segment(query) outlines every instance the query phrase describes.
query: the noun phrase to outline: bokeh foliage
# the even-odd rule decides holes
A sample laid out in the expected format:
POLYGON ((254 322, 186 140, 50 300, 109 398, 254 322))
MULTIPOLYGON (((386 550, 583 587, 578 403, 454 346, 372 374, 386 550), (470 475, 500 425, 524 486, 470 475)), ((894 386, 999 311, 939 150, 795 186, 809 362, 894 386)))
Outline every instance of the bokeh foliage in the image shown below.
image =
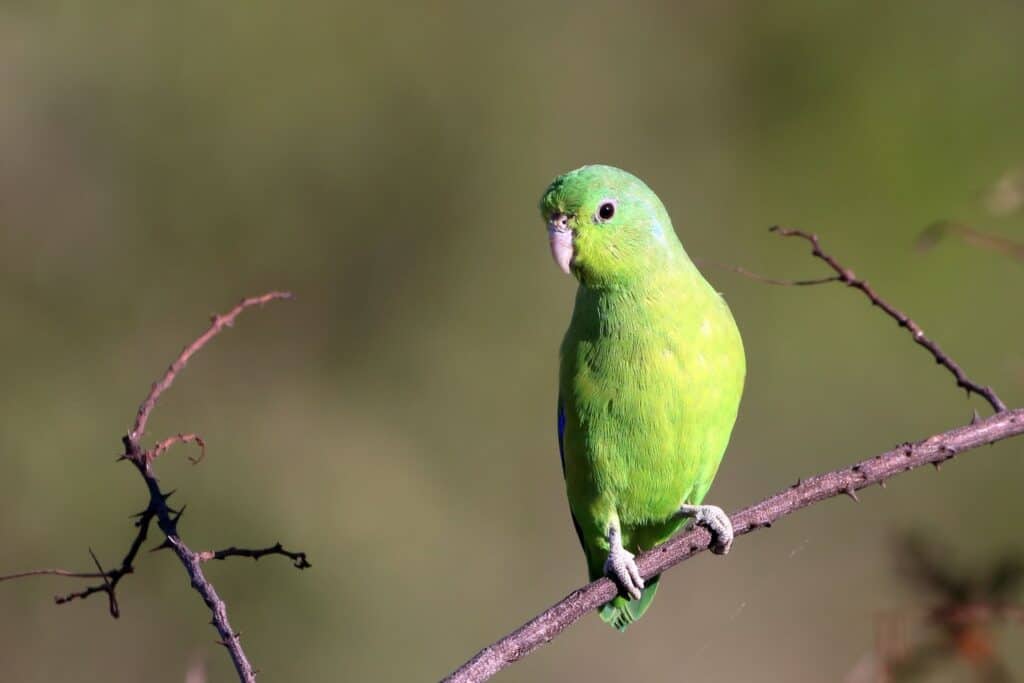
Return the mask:
MULTIPOLYGON (((1009 2, 436 3, 185 2, 5 2, 0 15, 0 508, 1 572, 38 566, 88 567, 87 547, 113 565, 132 536, 127 516, 145 503, 136 474, 112 458, 148 384, 213 311, 267 289, 291 288, 298 300, 247 315, 190 366, 156 412, 151 435, 196 430, 209 442, 209 458, 195 469, 174 455, 161 464, 162 481, 188 506, 181 533, 196 548, 283 542, 309 552, 315 568, 301 574, 274 558, 209 567, 250 653, 268 680, 433 680, 582 581, 586 572, 566 511, 554 437, 555 352, 571 306, 572 284, 551 265, 535 201, 551 176, 587 162, 609 162, 641 174, 665 200, 690 254, 789 278, 822 272, 799 245, 766 233, 777 222, 820 232, 827 247, 918 320, 976 379, 995 384, 1012 406, 1024 399, 1020 264, 951 243, 921 255, 911 245, 927 223, 947 217, 1020 238, 1024 217, 989 217, 977 197, 1023 157, 1024 8, 1009 2)), ((502 680, 745 680, 769 671, 773 680, 837 680, 871 647, 872 614, 914 598, 892 573, 886 532, 907 526, 949 532, 963 556, 986 556, 1019 542, 1021 444, 1011 443, 967 455, 941 471, 910 474, 853 502, 835 500, 740 541, 728 559, 704 557, 670 574, 650 615, 623 637, 591 618, 504 675, 502 680)), ((709 269, 733 307, 748 346, 749 384, 733 443, 709 500, 733 509, 810 474, 968 420, 974 406, 893 324, 841 287, 775 288, 709 269)), ((16 681, 180 681, 195 658, 207 660, 212 680, 230 680, 230 667, 173 557, 155 553, 121 584, 122 619, 111 621, 101 598, 57 608, 48 596, 75 585, 51 579, 0 585, 0 679, 16 681)))

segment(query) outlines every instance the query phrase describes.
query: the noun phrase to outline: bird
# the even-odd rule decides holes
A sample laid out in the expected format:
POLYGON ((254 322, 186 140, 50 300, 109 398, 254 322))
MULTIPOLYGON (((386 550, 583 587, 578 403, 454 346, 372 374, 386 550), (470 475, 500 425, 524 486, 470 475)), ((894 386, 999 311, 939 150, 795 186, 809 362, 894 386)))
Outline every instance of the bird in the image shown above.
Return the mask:
POLYGON ((620 588, 616 597, 598 610, 602 620, 621 632, 647 612, 659 584, 659 575, 643 581, 634 556, 667 540, 690 520, 710 530, 712 552, 727 554, 734 536, 731 520, 720 507, 702 504, 723 457, 737 417, 746 373, 745 353, 739 330, 723 297, 708 283, 684 249, 661 200, 640 178, 609 165, 588 165, 558 176, 545 190, 538 205, 547 230, 551 253, 560 270, 578 280, 572 315, 560 348, 557 413, 558 445, 572 521, 584 553, 591 581, 608 575, 620 588))

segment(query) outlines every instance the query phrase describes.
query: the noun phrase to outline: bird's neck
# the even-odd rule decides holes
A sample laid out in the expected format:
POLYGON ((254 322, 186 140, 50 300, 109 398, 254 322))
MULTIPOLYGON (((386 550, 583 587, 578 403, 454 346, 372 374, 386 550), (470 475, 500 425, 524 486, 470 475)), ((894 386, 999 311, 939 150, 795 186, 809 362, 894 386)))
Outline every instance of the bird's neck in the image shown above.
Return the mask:
POLYGON ((672 269, 654 269, 635 278, 611 282, 588 283, 581 281, 577 292, 573 316, 574 322, 599 334, 616 334, 610 327, 622 322, 631 326, 642 325, 649 321, 669 319, 673 316, 673 311, 703 303, 704 298, 714 293, 692 262, 688 260, 672 269))
POLYGON ((677 241, 674 249, 669 248, 651 252, 648 257, 629 269, 610 269, 594 272, 584 268, 578 272, 579 290, 589 298, 613 300, 655 296, 677 288, 689 286, 694 279, 703 279, 696 267, 677 241))

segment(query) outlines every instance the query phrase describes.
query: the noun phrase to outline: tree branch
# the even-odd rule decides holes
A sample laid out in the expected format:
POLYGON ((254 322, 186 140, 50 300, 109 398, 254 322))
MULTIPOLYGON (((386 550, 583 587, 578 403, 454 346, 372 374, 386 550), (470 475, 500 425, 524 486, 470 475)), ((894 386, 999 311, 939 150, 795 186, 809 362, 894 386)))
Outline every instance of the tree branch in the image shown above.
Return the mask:
MULTIPOLYGON (((976 419, 969 425, 937 434, 917 443, 905 443, 896 448, 845 468, 801 480, 789 488, 731 515, 734 531, 737 536, 771 525, 774 521, 795 511, 838 495, 846 495, 857 502, 856 491, 874 484, 884 486, 887 479, 930 463, 938 469, 941 463, 962 452, 1024 433, 1024 409, 1009 411, 991 387, 978 385, 968 378, 960 366, 925 335, 917 323, 883 299, 863 280, 822 250, 817 235, 776 226, 770 229, 783 236, 801 238, 812 244, 812 255, 822 260, 836 273, 836 277, 794 281, 767 278, 738 267, 729 267, 733 271, 763 282, 789 286, 822 284, 837 281, 859 290, 876 306, 909 331, 915 342, 928 350, 936 361, 952 373, 960 387, 983 396, 996 411, 995 415, 983 421, 976 419)), ((583 616, 614 598, 619 589, 609 578, 602 578, 568 595, 561 601, 508 635, 485 648, 443 680, 447 683, 473 683, 486 680, 502 669, 544 645, 583 616)), ((711 538, 705 529, 696 527, 637 557, 638 569, 645 580, 660 574, 707 549, 711 538)))
POLYGON ((822 250, 817 235, 798 230, 774 226, 769 230, 785 237, 796 237, 804 239, 812 245, 812 255, 826 263, 836 274, 841 282, 864 293, 875 307, 879 308, 909 332, 915 342, 929 351, 937 363, 948 369, 955 377, 957 385, 969 393, 973 392, 983 397, 997 413, 1006 410, 1006 406, 991 387, 978 384, 969 379, 959 365, 940 348, 938 344, 928 338, 918 324, 879 296, 867 282, 858 278, 852 270, 840 264, 831 256, 822 250))
POLYGON ((109 572, 103 573, 91 572, 78 572, 56 568, 46 568, 33 570, 0 576, 0 582, 10 580, 36 576, 52 575, 73 578, 102 578, 105 576, 109 576, 109 572))
POLYGON ((148 456, 150 460, 154 460, 173 446, 179 444, 195 443, 200 450, 200 455, 197 457, 188 456, 188 460, 193 464, 197 464, 205 457, 206 449, 206 443, 198 434, 178 434, 170 437, 158 443, 149 451, 148 456))
MULTIPOLYGON (((936 466, 966 451, 1024 434, 1024 408, 999 413, 985 420, 937 434, 917 443, 905 443, 894 449, 847 467, 799 481, 790 487, 730 516, 737 536, 768 526, 783 516, 835 496, 850 494, 874 484, 882 485, 890 477, 930 464, 936 466)), ((583 616, 612 599, 617 593, 617 586, 609 579, 603 578, 569 594, 565 598, 513 632, 482 650, 445 679, 445 683, 472 683, 486 680, 502 669, 544 645, 583 616)), ((711 538, 701 526, 681 534, 638 557, 637 564, 644 579, 660 574, 707 549, 711 538)))
POLYGON ((767 277, 737 265, 723 263, 711 260, 693 257, 693 261, 699 265, 708 265, 735 273, 752 280, 767 284, 789 287, 800 286, 813 286, 840 281, 840 276, 831 276, 819 278, 796 280, 785 280, 767 277))
POLYGON ((205 453, 205 443, 198 435, 181 433, 158 442, 153 448, 146 450, 141 444, 149 418, 161 396, 169 389, 190 358, 226 328, 231 326, 243 311, 275 300, 292 298, 288 292, 271 292, 260 296, 244 299, 226 314, 213 316, 210 327, 184 349, 155 383, 139 407, 131 430, 122 439, 124 451, 118 460, 128 460, 134 465, 146 485, 149 497, 147 508, 136 516, 137 534, 118 568, 104 571, 94 553, 90 553, 98 571, 86 573, 55 569, 42 569, 0 577, 0 581, 30 576, 51 575, 78 578, 100 578, 103 582, 56 598, 56 603, 61 604, 102 592, 108 595, 110 614, 116 618, 120 613, 116 593, 117 584, 126 575, 134 572, 134 563, 154 519, 166 538, 155 550, 167 548, 173 550, 189 576, 192 586, 200 595, 212 614, 212 624, 220 634, 220 643, 227 648, 239 678, 244 683, 255 683, 255 673, 241 645, 238 634, 229 623, 225 604, 204 574, 201 566, 204 561, 238 555, 257 558, 271 554, 288 556, 296 568, 303 569, 310 567, 305 554, 285 551, 279 543, 267 549, 251 550, 232 548, 212 554, 191 551, 178 535, 177 525, 185 508, 174 510, 166 502, 173 492, 163 492, 153 471, 153 464, 157 457, 176 444, 195 443, 200 449, 200 456, 189 460, 197 464, 205 453))
POLYGON ((280 555, 291 559, 295 567, 301 569, 309 568, 313 565, 308 562, 305 552, 293 552, 285 550, 279 541, 272 546, 261 549, 250 549, 231 547, 216 551, 204 551, 199 554, 200 560, 204 561, 215 560, 222 560, 232 557, 247 557, 256 560, 268 555, 280 555))
POLYGON ((177 376, 195 353, 199 351, 225 328, 233 326, 236 319, 244 310, 256 306, 260 306, 275 300, 292 299, 292 293, 274 291, 263 295, 244 299, 225 315, 212 315, 210 327, 183 350, 167 369, 162 377, 153 384, 149 393, 140 405, 132 429, 125 438, 126 445, 137 453, 141 451, 140 442, 145 433, 149 417, 161 395, 172 385, 177 376))
MULTIPOLYGON (((817 234, 774 226, 769 230, 785 237, 799 237, 812 244, 812 255, 824 261, 837 275, 828 277, 799 280, 782 280, 764 276, 739 266, 709 261, 698 261, 739 274, 750 279, 767 284, 785 286, 811 286, 839 282, 859 290, 866 295, 873 305, 878 307, 910 333, 915 342, 928 350, 937 363, 948 369, 954 376, 959 387, 982 396, 997 413, 1007 407, 991 387, 978 384, 970 380, 959 365, 940 348, 938 344, 928 338, 916 322, 887 302, 865 281, 858 278, 853 271, 837 262, 833 257, 822 250, 817 234)), ((941 225, 941 231, 934 226, 925 233, 930 241, 935 242, 944 230, 957 232, 977 240, 975 244, 982 244, 982 238, 1003 250, 1013 248, 1024 249, 1024 246, 994 237, 982 234, 965 227, 941 225)))

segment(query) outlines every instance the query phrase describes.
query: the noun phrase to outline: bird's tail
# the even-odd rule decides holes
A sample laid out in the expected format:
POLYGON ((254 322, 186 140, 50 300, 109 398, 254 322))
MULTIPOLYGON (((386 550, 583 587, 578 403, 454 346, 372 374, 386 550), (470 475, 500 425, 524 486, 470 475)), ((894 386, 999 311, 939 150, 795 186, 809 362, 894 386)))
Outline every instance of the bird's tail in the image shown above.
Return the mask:
POLYGON ((648 580, 640 598, 636 600, 631 600, 624 597, 618 596, 600 608, 599 613, 602 620, 621 632, 626 630, 630 624, 637 620, 645 613, 653 599, 658 587, 660 575, 648 580))

